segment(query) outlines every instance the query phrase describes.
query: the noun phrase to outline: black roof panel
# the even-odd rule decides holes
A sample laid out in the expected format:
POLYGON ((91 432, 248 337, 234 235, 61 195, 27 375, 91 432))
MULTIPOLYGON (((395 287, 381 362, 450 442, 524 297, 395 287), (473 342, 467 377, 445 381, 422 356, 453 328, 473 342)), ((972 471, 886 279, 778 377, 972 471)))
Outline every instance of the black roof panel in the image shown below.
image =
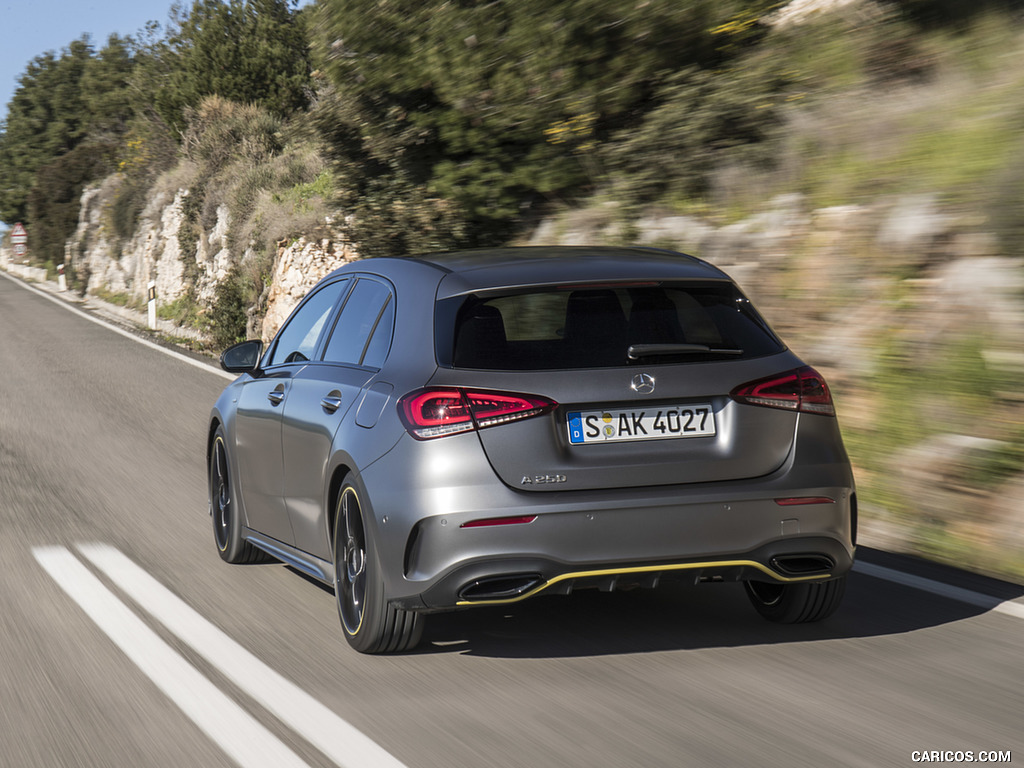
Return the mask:
POLYGON ((417 261, 430 264, 448 273, 441 281, 438 299, 477 291, 536 285, 570 284, 579 282, 692 279, 730 279, 721 270, 693 256, 664 250, 631 247, 549 246, 532 246, 487 249, 429 254, 413 257, 417 261))

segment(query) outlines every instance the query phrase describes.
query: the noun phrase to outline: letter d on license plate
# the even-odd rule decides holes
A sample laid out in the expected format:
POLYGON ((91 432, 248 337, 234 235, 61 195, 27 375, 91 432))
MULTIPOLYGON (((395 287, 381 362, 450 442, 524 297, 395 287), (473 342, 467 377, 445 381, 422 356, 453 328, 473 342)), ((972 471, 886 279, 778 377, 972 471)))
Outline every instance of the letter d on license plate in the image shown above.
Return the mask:
POLYGON ((710 403, 638 409, 618 409, 575 411, 567 414, 569 438, 571 444, 583 444, 614 441, 627 441, 714 436, 716 432, 714 414, 710 403))

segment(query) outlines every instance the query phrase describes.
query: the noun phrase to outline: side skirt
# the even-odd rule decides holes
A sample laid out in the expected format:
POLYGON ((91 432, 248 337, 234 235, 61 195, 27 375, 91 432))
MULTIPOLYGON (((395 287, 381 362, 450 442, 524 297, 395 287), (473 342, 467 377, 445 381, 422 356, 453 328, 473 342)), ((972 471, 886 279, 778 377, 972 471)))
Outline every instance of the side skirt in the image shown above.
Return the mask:
POLYGON ((334 585, 334 568, 332 563, 320 559, 277 540, 247 528, 243 532, 243 537, 253 545, 271 556, 311 577, 328 585, 334 585))

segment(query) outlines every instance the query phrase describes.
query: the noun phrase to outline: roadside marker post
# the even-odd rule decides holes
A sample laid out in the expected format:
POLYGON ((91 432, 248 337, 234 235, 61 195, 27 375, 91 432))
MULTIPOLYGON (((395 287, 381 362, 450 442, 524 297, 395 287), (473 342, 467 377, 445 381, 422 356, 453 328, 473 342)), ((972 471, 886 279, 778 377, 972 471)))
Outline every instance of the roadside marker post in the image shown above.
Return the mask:
POLYGON ((156 285, 155 281, 150 281, 148 284, 148 323, 150 330, 156 330, 156 285))

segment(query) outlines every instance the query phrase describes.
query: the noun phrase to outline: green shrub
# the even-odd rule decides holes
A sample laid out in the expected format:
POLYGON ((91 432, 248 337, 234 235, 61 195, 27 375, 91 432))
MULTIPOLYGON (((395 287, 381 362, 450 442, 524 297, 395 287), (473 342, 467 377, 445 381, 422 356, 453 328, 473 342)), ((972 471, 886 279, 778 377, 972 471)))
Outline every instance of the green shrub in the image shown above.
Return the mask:
POLYGON ((231 160, 240 159, 253 163, 265 162, 281 150, 282 131, 282 120, 257 106, 238 104, 216 96, 207 96, 197 107, 186 109, 187 127, 182 138, 182 150, 186 157, 201 165, 212 176, 225 167, 231 160))
MULTIPOLYGON (((108 215, 112 233, 119 243, 124 244, 134 235, 138 223, 138 219, 145 203, 145 196, 148 191, 147 185, 140 180, 122 179, 109 206, 108 215)), ((121 255, 121 249, 115 247, 113 255, 116 257, 121 255)))
POLYGON ((769 166, 773 153, 773 142, 783 124, 784 94, 792 76, 770 59, 751 57, 728 71, 716 72, 691 67, 669 76, 657 92, 658 106, 649 113, 641 124, 613 136, 600 152, 601 160, 613 180, 613 187, 624 201, 641 205, 667 198, 701 198, 709 192, 713 172, 728 163, 740 162, 755 167, 769 166))
POLYGON ((205 330, 209 324, 208 319, 202 315, 195 298, 194 291, 190 290, 172 302, 161 304, 157 307, 157 316, 163 319, 173 321, 179 326, 193 328, 199 330, 205 330))
POLYGON ((324 170, 310 183, 297 183, 285 192, 274 195, 274 202, 285 203, 290 203, 295 210, 308 210, 311 200, 315 198, 320 198, 324 200, 332 200, 337 193, 335 188, 333 174, 328 170, 324 170))
POLYGON ((121 255, 117 245, 122 245, 132 238, 139 222, 139 217, 144 207, 148 193, 159 175, 173 166, 178 158, 176 144, 165 125, 155 116, 133 118, 128 128, 118 153, 117 172, 119 183, 107 213, 108 222, 115 239, 115 255, 121 255))
POLYGON ((1017 256, 1024 255, 1024 180, 1024 142, 1017 144, 1013 152, 1007 159, 1004 167, 995 173, 989 186, 991 190, 990 221, 1005 254, 1017 256))
POLYGON ((247 285, 241 270, 236 266, 221 283, 217 286, 214 303, 210 311, 210 329, 214 344, 218 348, 223 349, 239 341, 245 341, 249 307, 254 303, 251 286, 247 285))
POLYGON ((135 304, 130 295, 126 292, 115 292, 103 287, 99 287, 92 293, 96 298, 107 303, 117 306, 124 307, 133 307, 135 304))
POLYGON ((900 452, 943 433, 961 434, 1001 441, 1003 446, 960 467, 961 477, 949 479, 952 484, 976 487, 991 485, 1024 469, 1024 430, 1011 414, 1001 420, 989 417, 995 408, 999 413, 1012 414, 1012 403, 1005 403, 1003 393, 1016 389, 1014 374, 991 366, 983 354, 990 340, 968 325, 963 330, 925 346, 901 340, 895 334, 879 340, 877 371, 866 384, 877 400, 875 427, 843 430, 854 464, 866 470, 868 479, 863 485, 863 494, 908 520, 915 519, 915 500, 904 497, 899 476, 891 471, 893 458, 900 452))

